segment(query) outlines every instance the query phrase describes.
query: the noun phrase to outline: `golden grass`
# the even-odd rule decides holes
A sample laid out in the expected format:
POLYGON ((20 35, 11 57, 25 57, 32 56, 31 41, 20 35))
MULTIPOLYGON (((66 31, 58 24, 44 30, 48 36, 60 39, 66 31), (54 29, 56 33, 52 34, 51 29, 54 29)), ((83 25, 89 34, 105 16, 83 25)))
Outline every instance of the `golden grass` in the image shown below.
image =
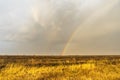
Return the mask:
POLYGON ((31 66, 25 66, 21 64, 13 63, 15 64, 7 64, 6 67, 5 67, 0 70, 0 80, 120 80, 120 67, 119 63, 118 65, 110 65, 112 64, 104 65, 105 64, 101 65, 96 65, 92 63, 93 64, 88 63, 84 64, 80 64, 66 65, 50 66, 46 66, 48 67, 44 66, 39 67, 31 66))

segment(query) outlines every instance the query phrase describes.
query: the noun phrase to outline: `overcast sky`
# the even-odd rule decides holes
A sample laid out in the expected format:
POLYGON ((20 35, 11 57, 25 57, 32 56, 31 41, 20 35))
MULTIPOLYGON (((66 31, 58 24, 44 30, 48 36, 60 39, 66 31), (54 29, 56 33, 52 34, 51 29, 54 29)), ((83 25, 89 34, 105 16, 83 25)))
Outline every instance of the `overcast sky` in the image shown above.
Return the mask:
POLYGON ((42 55, 47 55, 45 54, 52 55, 104 55, 113 55, 117 54, 120 55, 120 1, 118 0, 0 0, 0 54, 2 55, 6 55, 4 54, 10 55, 14 54, 17 55, 26 55, 30 54, 35 55, 37 54, 42 55))

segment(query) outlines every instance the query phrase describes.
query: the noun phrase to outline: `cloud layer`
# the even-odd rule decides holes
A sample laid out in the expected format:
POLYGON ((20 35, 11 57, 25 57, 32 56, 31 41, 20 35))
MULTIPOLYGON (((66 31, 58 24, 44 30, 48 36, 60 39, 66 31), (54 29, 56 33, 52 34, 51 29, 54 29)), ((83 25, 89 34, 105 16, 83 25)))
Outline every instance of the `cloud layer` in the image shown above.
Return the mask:
POLYGON ((120 22, 120 16, 119 18, 120 10, 119 12, 120 7, 119 4, 120 4, 119 0, 105 0, 107 1, 101 0, 75 0, 77 1, 71 0, 59 0, 61 1, 55 0, 16 0, 8 1, 1 0, 0 3, 0 10, 1 8, 0 15, 0 48, 1 54, 43 54, 47 54, 51 55, 53 54, 58 55, 64 52, 64 54, 80 54, 84 55, 89 54, 112 54, 114 53, 119 54, 120 50, 119 38, 120 32, 120 25, 119 20, 120 22))

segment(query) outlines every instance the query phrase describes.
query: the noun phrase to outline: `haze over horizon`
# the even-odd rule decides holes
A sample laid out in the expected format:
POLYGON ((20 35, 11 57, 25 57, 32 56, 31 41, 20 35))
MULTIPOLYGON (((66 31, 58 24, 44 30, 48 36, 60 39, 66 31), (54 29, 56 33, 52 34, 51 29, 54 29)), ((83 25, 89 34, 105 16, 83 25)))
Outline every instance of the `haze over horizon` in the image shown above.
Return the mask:
POLYGON ((120 23, 120 1, 118 0, 0 0, 0 55, 25 55, 29 54, 34 55, 40 54, 38 55, 120 55, 120 23))

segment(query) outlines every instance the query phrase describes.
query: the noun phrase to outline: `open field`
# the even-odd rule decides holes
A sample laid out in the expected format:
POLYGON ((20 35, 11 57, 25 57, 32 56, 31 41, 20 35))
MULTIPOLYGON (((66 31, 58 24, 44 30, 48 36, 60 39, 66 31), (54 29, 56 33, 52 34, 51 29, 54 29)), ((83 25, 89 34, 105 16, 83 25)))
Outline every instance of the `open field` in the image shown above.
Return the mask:
POLYGON ((0 56, 0 80, 120 80, 120 56, 0 56))

